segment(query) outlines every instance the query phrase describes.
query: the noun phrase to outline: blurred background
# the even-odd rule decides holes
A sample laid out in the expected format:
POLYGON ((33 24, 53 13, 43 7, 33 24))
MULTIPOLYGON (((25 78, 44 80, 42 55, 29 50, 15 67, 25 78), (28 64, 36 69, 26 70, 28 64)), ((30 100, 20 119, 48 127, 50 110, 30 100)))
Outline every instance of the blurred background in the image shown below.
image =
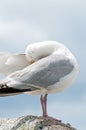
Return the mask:
MULTIPOLYGON (((85 77, 86 67, 86 35, 86 1, 84 0, 51 0, 42 0, 44 1, 36 0, 14 0, 16 1, 8 0, 2 0, 4 1, 0 1, 0 51, 2 51, 14 53, 24 53, 26 46, 30 43, 41 41, 50 40, 55 40, 61 42, 65 45, 73 52, 76 57, 79 64, 79 73, 77 78, 70 88, 60 93, 48 95, 48 114, 63 121, 65 123, 69 123, 73 126, 79 130, 85 130, 86 128, 86 81, 85 77)), ((21 95, 14 96, 8 97, 0 97, 0 117, 19 117, 25 115, 36 115, 40 116, 41 114, 40 95, 38 96, 34 96, 21 94, 21 95)), ((0 75, 0 79, 4 76, 0 75)))

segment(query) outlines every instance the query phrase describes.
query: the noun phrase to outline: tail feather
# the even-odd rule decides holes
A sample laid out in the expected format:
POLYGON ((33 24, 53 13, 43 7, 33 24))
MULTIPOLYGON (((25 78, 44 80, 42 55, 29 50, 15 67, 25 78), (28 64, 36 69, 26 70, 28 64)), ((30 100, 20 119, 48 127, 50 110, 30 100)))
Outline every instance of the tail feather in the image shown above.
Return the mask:
POLYGON ((0 84, 0 96, 5 96, 14 95, 22 93, 29 91, 31 91, 30 87, 29 89, 18 89, 11 87, 9 87, 5 84, 0 84))

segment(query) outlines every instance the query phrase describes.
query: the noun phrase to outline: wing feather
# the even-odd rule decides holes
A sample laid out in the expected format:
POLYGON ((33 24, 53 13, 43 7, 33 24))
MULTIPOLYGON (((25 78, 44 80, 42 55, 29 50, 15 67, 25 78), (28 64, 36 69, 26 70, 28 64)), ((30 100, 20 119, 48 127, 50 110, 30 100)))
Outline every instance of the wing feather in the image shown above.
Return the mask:
POLYGON ((68 75, 73 71, 74 67, 74 66, 70 61, 69 59, 63 57, 57 56, 50 56, 46 58, 44 58, 42 59, 29 66, 24 69, 20 71, 18 71, 8 76, 8 80, 7 82, 8 86, 10 86, 16 88, 22 89, 22 87, 28 88, 30 86, 32 87, 37 86, 34 88, 40 88, 40 89, 42 88, 47 89, 47 87, 56 83, 60 81, 61 78, 63 78, 68 75))

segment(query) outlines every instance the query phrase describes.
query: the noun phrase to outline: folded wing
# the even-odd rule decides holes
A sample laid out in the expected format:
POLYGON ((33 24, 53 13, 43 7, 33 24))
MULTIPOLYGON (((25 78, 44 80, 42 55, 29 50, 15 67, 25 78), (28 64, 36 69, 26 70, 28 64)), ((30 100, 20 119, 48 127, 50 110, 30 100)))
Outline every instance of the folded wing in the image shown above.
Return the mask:
MULTIPOLYGON (((33 91, 40 90, 42 92, 44 90, 48 90, 48 87, 52 85, 52 86, 57 83, 61 81, 60 80, 71 73, 72 73, 73 69, 74 69, 74 65, 71 63, 69 59, 63 57, 57 56, 50 56, 46 58, 44 58, 36 62, 22 70, 18 71, 14 73, 13 73, 6 78, 6 79, 1 82, 3 83, 0 83, 0 85, 3 89, 6 85, 6 87, 14 90, 14 93, 16 89, 17 90, 20 92, 25 92, 30 91, 32 95, 33 93, 33 91)), ((4 89, 4 93, 5 91, 7 89, 4 89)), ((1 92, 0 94, 1 96, 1 92)), ((52 88, 53 90, 53 87, 52 88)), ((9 94, 9 91, 8 92, 9 94)))

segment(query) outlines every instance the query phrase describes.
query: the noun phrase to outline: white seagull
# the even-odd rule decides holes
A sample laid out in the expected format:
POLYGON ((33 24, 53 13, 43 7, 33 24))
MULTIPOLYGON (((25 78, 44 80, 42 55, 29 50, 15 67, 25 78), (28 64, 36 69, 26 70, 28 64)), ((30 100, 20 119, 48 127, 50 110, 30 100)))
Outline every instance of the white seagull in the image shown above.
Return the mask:
POLYGON ((6 78, 0 81, 0 96, 5 96, 17 94, 22 93, 26 93, 34 95, 36 95, 40 94, 41 96, 40 100, 41 100, 42 109, 43 113, 43 117, 49 117, 47 113, 47 95, 51 93, 57 93, 62 91, 71 85, 72 83, 75 79, 77 75, 78 69, 78 65, 76 59, 69 49, 62 44, 58 42, 54 41, 43 41, 45 42, 40 42, 31 44, 30 43, 26 49, 25 54, 26 55, 20 55, 7 54, 10 56, 5 57, 5 59, 3 63, 1 59, 2 57, 4 54, 2 54, 2 56, 0 56, 0 72, 4 73, 9 74, 6 78), (2 63, 3 66, 1 66, 2 63))

